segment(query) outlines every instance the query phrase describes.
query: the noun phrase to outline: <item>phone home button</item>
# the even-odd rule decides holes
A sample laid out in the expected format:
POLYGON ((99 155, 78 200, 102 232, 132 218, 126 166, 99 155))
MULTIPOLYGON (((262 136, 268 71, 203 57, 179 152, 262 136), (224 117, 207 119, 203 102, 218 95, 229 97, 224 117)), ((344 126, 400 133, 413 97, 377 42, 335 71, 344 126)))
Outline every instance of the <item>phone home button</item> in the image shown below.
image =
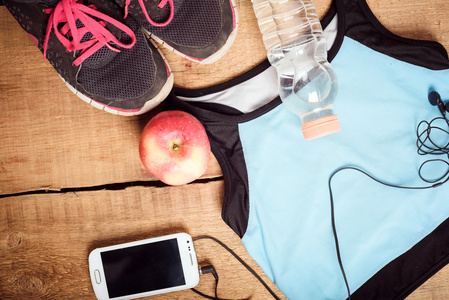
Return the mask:
POLYGON ((94 269, 94 275, 96 283, 99 284, 101 283, 101 279, 100 272, 97 268, 95 271, 94 269))

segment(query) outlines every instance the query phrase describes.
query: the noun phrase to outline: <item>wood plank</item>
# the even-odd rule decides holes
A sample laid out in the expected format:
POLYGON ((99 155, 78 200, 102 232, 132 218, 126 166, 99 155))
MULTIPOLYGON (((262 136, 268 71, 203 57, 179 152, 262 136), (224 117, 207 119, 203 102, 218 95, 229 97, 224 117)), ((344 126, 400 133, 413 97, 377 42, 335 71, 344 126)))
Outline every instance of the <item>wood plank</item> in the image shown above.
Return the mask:
MULTIPOLYGON (((224 189, 223 180, 203 184, 194 184, 178 187, 151 188, 135 187, 117 191, 100 191, 30 195, 11 197, 0 199, 0 263, 0 299, 95 299, 89 276, 87 257, 94 248, 179 232, 186 232, 195 237, 208 235, 217 238, 230 247, 267 281, 272 288, 276 289, 246 252, 239 238, 221 219, 221 205, 224 189)), ((232 299, 243 299, 251 297, 255 299, 267 299, 271 297, 259 282, 229 254, 219 246, 210 241, 205 240, 194 242, 200 264, 213 264, 219 274, 220 280, 218 291, 221 298, 232 299)), ((186 291, 150 298, 153 299, 202 299, 191 291, 186 291)), ((203 275, 198 290, 213 296, 214 280, 212 276, 203 275)))
MULTIPOLYGON (((206 235, 216 237, 227 245, 246 261, 269 285, 281 297, 281 293, 277 290, 258 266, 249 256, 239 238, 221 219, 221 207, 224 188, 223 180, 203 184, 194 184, 178 187, 134 187, 116 191, 105 190, 85 192, 27 195, 0 199, 0 258, 0 299, 95 299, 89 278, 87 261, 88 255, 95 248, 183 231, 197 237, 206 235)), ((194 242, 200 263, 214 265, 220 277, 219 296, 226 299, 271 299, 271 297, 255 278, 231 256, 219 246, 209 240, 194 242)), ((429 280, 407 298, 409 300, 421 299, 425 300, 449 299, 449 265, 429 280)), ((150 299, 202 299, 188 290, 171 294, 154 297, 150 299)), ((202 276, 198 289, 209 295, 213 294, 214 281, 212 276, 202 276)))
MULTIPOLYGON (((156 111, 140 117, 125 118, 113 116, 86 105, 67 89, 48 62, 43 61, 41 53, 4 7, 0 7, 0 62, 2 74, 0 81, 0 138, 2 145, 0 156, 0 195, 40 189, 56 189, 69 187, 92 186, 126 181, 155 180, 153 176, 144 169, 139 160, 136 147, 141 129, 156 111)), ((167 50, 163 50, 175 74, 175 85, 193 88, 208 86, 228 80, 250 69, 262 61, 266 56, 250 1, 237 1, 239 16, 239 32, 233 46, 223 59, 212 65, 199 65, 183 59, 167 50)), ((387 28, 398 34, 412 38, 430 39, 438 41, 449 49, 449 24, 445 14, 449 9, 448 1, 413 1, 406 4, 399 0, 368 1, 375 14, 387 28)), ((204 177, 214 177, 222 175, 214 156, 204 177)), ((327 11, 330 1, 315 1, 320 17, 327 11)))
MULTIPOLYGON (((95 186, 114 183, 148 180, 155 180, 154 176, 145 170, 140 161, 137 148, 140 132, 148 121, 160 108, 142 116, 134 117, 119 117, 100 111, 81 101, 68 90, 50 64, 44 60, 41 53, 30 39, 4 7, 0 7, 0 69, 2 73, 0 80, 0 139, 2 143, 0 154, 0 194, 9 194, 41 189, 56 190, 63 188, 95 186)), ((265 59, 266 55, 250 1, 237 1, 237 8, 239 16, 239 30, 233 46, 223 58, 216 63, 209 65, 200 65, 182 58, 166 49, 162 50, 169 62, 175 77, 175 85, 191 88, 205 87, 226 81, 247 71, 265 59)), ((221 176, 221 170, 213 155, 208 169, 203 177, 210 178, 221 176)), ((327 5, 323 4, 318 8, 322 15, 327 9, 327 5)))

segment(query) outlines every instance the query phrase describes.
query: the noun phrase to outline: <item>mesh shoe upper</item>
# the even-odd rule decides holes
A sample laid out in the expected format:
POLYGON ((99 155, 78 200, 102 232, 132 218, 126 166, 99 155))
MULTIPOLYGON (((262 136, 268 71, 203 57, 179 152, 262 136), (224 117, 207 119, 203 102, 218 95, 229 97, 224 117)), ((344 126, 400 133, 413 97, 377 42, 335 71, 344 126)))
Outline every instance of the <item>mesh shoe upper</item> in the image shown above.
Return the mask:
POLYGON ((75 2, 71 0, 51 1, 44 3, 33 0, 4 0, 5 4, 8 9, 32 38, 72 91, 76 92, 79 97, 97 107, 112 112, 125 115, 139 114, 149 110, 165 99, 173 84, 173 78, 162 56, 153 44, 148 41, 137 23, 130 18, 123 21, 122 10, 111 1, 93 0, 88 3, 75 2), (81 10, 78 14, 75 9, 81 10))
POLYGON ((173 0, 173 6, 171 6, 171 1, 140 0, 116 0, 119 5, 123 7, 156 41, 162 42, 182 55, 190 59, 207 63, 215 61, 222 56, 232 43, 237 30, 237 13, 231 0, 215 0, 201 1, 173 0), (152 23, 163 23, 169 20, 171 21, 163 26, 156 26, 152 23), (146 11, 150 19, 143 13, 146 11), (169 17, 173 15, 172 19, 169 17))

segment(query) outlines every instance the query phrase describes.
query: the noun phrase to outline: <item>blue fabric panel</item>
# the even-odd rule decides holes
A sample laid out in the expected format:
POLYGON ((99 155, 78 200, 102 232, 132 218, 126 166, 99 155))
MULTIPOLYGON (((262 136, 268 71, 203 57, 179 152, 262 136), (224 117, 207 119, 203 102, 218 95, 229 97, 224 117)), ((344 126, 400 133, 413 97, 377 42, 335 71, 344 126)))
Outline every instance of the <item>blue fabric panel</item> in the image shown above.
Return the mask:
MULTIPOLYGON (((339 78, 339 94, 334 108, 340 120, 341 132, 306 142, 302 135, 299 118, 286 109, 284 104, 254 120, 238 125, 249 176, 250 211, 248 228, 242 240, 249 253, 289 299, 346 299, 347 293, 338 263, 332 231, 328 179, 336 169, 346 166, 359 167, 376 177, 391 184, 409 186, 426 186, 418 177, 418 167, 426 158, 416 154, 416 126, 423 119, 429 120, 440 115, 439 110, 428 103, 427 96, 430 89, 436 89, 444 99, 449 99, 449 70, 433 71, 397 60, 372 50, 347 37, 332 64, 339 78)), ((449 216, 449 185, 427 190, 415 191, 396 189, 383 186, 354 171, 350 170, 337 174, 333 183, 336 222, 342 258, 351 289, 353 292, 384 266, 405 252, 433 230, 449 216)), ((436 178, 442 170, 436 167, 428 169, 427 176, 436 178)))

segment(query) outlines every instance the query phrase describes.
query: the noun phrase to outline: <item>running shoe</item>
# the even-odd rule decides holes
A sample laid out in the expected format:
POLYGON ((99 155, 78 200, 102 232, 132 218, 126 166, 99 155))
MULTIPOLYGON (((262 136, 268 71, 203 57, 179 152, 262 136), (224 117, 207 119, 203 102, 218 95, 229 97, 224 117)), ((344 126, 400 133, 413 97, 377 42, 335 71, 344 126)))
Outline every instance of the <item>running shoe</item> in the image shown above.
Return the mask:
POLYGON ((129 15, 135 18, 149 36, 153 39, 167 48, 188 59, 204 64, 213 63, 223 56, 231 46, 236 36, 238 27, 237 16, 237 12, 234 0, 115 0, 124 10, 125 18, 129 15))
POLYGON ((173 85, 173 76, 165 60, 153 42, 148 40, 138 24, 131 18, 124 20, 122 9, 111 1, 97 0, 3 0, 7 8, 44 54, 44 58, 50 62, 72 92, 87 103, 111 113, 128 116, 142 114, 152 109, 165 99, 173 85))

